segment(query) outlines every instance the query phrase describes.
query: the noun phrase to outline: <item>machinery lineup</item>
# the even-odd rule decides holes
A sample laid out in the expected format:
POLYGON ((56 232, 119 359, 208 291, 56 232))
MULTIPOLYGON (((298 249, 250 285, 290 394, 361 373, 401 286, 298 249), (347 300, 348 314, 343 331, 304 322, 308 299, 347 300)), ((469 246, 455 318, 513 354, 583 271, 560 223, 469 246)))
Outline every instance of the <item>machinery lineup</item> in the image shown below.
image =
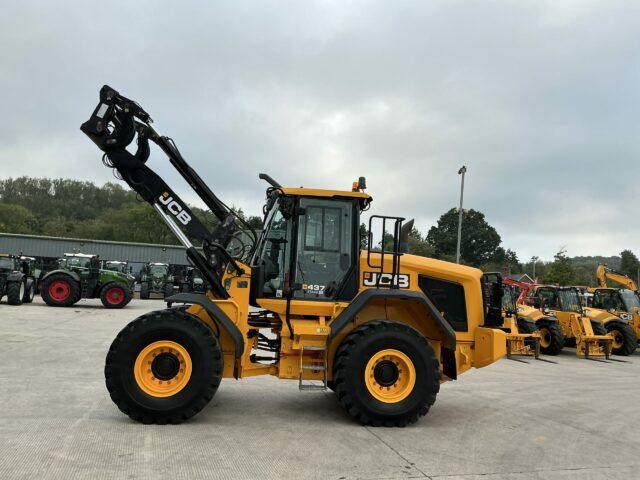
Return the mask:
POLYGON ((36 294, 40 294, 48 306, 68 307, 85 298, 99 298, 105 308, 123 308, 133 299, 136 280, 140 283, 140 299, 148 299, 153 294, 157 294, 164 298, 172 295, 175 290, 205 292, 205 284, 200 273, 192 267, 187 267, 185 276, 173 276, 169 264, 152 262, 143 265, 137 277, 131 274, 131 269, 128 261, 100 260, 97 255, 78 253, 66 253, 57 260, 55 268, 44 271, 38 259, 21 255, 0 254, 0 301, 5 297, 8 305, 19 305, 32 302, 36 294), (174 281, 179 282, 174 287, 174 281))
MULTIPOLYGON (((108 392, 119 409, 137 422, 162 424, 183 422, 203 409, 215 394, 223 378, 245 378, 264 374, 296 381, 301 390, 332 390, 346 413, 362 424, 377 426, 406 426, 429 412, 444 381, 454 380, 471 368, 486 367, 504 356, 540 358, 557 355, 567 346, 574 345, 577 356, 603 361, 634 352, 640 333, 640 298, 635 284, 604 267, 598 269, 599 288, 593 289, 591 305, 584 303, 578 288, 516 282, 497 273, 405 253, 412 222, 396 216, 369 215, 366 241, 360 234, 361 217, 372 205, 363 176, 345 191, 283 186, 265 173, 258 176, 267 183, 263 228, 256 233, 235 212, 222 202, 184 159, 173 140, 154 131, 150 115, 138 104, 105 85, 92 115, 80 128, 103 152, 103 162, 156 211, 183 246, 193 267, 180 283, 171 276, 167 264, 149 263, 140 275, 140 298, 147 298, 153 292, 164 295, 168 307, 136 317, 115 337, 107 354, 104 372, 108 392), (159 148, 217 219, 214 228, 200 221, 148 163, 152 144, 159 148), (608 287, 608 281, 622 283, 623 288, 608 287)), ((44 300, 51 305, 72 304, 82 298, 100 298, 106 307, 122 307, 131 300, 132 284, 121 264, 100 265, 95 257, 74 255, 39 281, 44 300)), ((12 299, 27 295, 26 284, 16 295, 16 277, 28 278, 28 269, 13 257, 0 257, 0 264, 11 267, 0 283, 0 293, 11 290, 12 299)))

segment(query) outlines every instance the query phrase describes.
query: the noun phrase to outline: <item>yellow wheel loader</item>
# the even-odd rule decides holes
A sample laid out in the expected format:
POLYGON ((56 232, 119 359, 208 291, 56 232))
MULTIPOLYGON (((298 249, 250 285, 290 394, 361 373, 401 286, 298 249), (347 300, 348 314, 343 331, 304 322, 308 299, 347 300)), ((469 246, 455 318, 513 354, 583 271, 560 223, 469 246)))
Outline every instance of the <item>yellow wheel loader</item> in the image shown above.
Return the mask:
POLYGON ((614 336, 614 352, 618 349, 626 349, 630 355, 637 346, 638 338, 640 338, 640 295, 636 282, 624 274, 617 272, 604 265, 599 265, 596 272, 598 287, 588 289, 593 294, 592 307, 607 312, 618 317, 624 322, 628 322, 628 328, 624 327, 619 328, 615 323, 611 322, 608 332, 614 336), (623 288, 608 287, 608 280, 621 284, 623 288), (634 335, 633 340, 628 333, 630 327, 634 335))
POLYGON ((179 423, 198 413, 214 396, 223 378, 246 378, 263 374, 296 381, 302 391, 332 388, 345 411, 359 422, 376 426, 403 426, 426 414, 435 401, 441 382, 454 378, 471 368, 488 366, 506 354, 506 334, 500 330, 502 285, 499 278, 493 283, 477 269, 403 253, 411 223, 403 225, 403 218, 371 215, 368 230, 381 229, 380 242, 370 233, 364 248, 360 236, 361 213, 372 204, 363 177, 347 191, 284 187, 264 173, 259 177, 268 182, 262 231, 256 234, 241 218, 225 205, 186 162, 172 139, 159 135, 151 126, 151 117, 135 102, 104 85, 98 106, 80 129, 104 152, 103 162, 110 167, 155 210, 186 249, 187 258, 201 272, 207 285, 206 293, 180 293, 166 298, 169 308, 144 314, 127 325, 114 340, 106 357, 105 378, 111 398, 122 412, 143 423, 179 423), (212 232, 147 164, 151 143, 156 144, 219 221, 212 232), (137 136, 136 153, 126 150, 137 136), (391 245, 384 241, 390 232, 391 245))
POLYGON ((609 358, 612 352, 612 346, 613 338, 608 334, 601 321, 596 318, 591 318, 586 315, 581 304, 578 290, 574 287, 562 287, 547 285, 534 285, 524 297, 523 302, 543 311, 545 315, 557 318, 562 329, 566 343, 575 343, 577 355, 587 358, 602 357, 609 358))

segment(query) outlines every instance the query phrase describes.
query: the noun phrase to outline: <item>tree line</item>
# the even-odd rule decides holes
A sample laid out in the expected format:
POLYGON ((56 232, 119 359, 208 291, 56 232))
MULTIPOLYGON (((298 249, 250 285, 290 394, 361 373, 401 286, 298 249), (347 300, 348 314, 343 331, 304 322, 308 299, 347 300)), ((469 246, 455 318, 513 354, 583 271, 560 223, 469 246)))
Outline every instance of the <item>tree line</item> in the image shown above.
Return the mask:
MULTIPOLYGON (((108 183, 102 186, 97 186, 91 182, 66 179, 55 179, 20 177, 13 179, 0 180, 0 231, 13 233, 160 244, 178 244, 177 240, 150 205, 138 199, 136 193, 115 183, 108 183)), ((210 211, 196 207, 190 206, 194 214, 204 223, 214 228, 218 220, 210 211)), ((260 227, 262 220, 258 216, 246 218, 253 227, 260 227)), ((239 214, 244 217, 242 210, 234 209, 239 214)))
MULTIPOLYGON (((176 239, 147 203, 139 201, 134 192, 116 183, 98 186, 90 182, 66 179, 20 177, 0 180, 0 232, 148 243, 177 244, 176 239)), ((625 250, 615 257, 569 257, 564 247, 555 254, 553 261, 522 262, 515 251, 502 245, 502 240, 496 229, 488 223, 483 213, 473 209, 464 210, 461 242, 461 263, 490 271, 498 271, 508 274, 526 273, 538 277, 541 282, 595 286, 595 269, 600 262, 637 280, 640 266, 637 256, 631 250, 625 250)), ((455 262, 458 221, 458 209, 452 208, 443 214, 424 236, 416 227, 409 233, 408 246, 409 253, 455 262)), ((207 210, 189 206, 200 220, 214 228, 218 220, 207 210)), ((247 216, 239 209, 233 209, 256 229, 261 228, 262 220, 260 216, 247 216)), ((364 224, 360 230, 366 235, 364 224)))
MULTIPOLYGON (((623 250, 619 256, 606 257, 602 256, 578 257, 571 258, 567 255, 566 248, 562 247, 554 256, 553 262, 538 260, 523 263, 513 249, 502 247, 502 240, 496 229, 487 222, 483 213, 472 209, 463 211, 463 220, 461 236, 461 263, 479 268, 485 271, 497 271, 507 275, 527 274, 543 283, 567 285, 596 286, 595 272, 598 265, 602 263, 638 281, 640 276, 640 262, 632 250, 623 250)), ((422 235, 416 228, 412 229, 409 235, 407 251, 414 254, 455 262, 459 209, 453 208, 441 215, 436 225, 431 227, 426 235, 422 235)), ((388 233, 385 239, 386 250, 393 239, 388 233)), ((363 224, 361 230, 366 230, 363 224)))

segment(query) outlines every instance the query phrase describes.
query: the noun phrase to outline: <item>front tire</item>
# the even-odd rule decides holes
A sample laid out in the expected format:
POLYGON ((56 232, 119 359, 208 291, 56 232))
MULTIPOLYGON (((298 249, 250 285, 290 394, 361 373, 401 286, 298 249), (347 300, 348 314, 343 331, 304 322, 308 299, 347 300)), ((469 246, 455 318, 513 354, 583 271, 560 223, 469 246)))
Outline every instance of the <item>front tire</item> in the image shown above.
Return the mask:
POLYGON ((33 281, 27 285, 25 285, 25 293, 23 297, 23 303, 32 303, 35 297, 35 281, 33 281))
POLYGON ((562 350, 565 344, 565 337, 561 327, 558 322, 550 322, 542 322, 537 325, 541 337, 540 342, 540 352, 547 355, 558 355, 562 350))
POLYGON ((166 284, 165 284, 163 292, 164 298, 166 298, 172 296, 174 292, 174 287, 173 283, 168 283, 166 284))
POLYGON ((129 288, 115 282, 106 284, 102 289, 100 293, 100 298, 104 307, 108 309, 120 309, 127 305, 131 300, 131 294, 129 288))
POLYGON ((150 295, 149 287, 149 283, 143 282, 140 287, 140 298, 143 299, 149 299, 150 295))
POLYGON ((7 283, 7 303, 10 305, 21 305, 25 294, 25 285, 23 281, 14 281, 7 283))
POLYGON ((441 376, 439 369, 439 363, 429 342, 416 330, 402 323, 386 321, 372 321, 355 328, 343 341, 335 355, 333 380, 336 394, 340 403, 347 413, 363 424, 377 426, 397 426, 402 427, 415 422, 422 416, 426 414, 435 401, 441 376))
POLYGON ((218 340, 209 328, 196 317, 177 309, 167 309, 149 313, 138 318, 125 327, 114 340, 107 355, 105 369, 106 385, 112 399, 121 411, 134 420, 147 424, 181 423, 202 410, 213 397, 219 386, 223 371, 223 357, 218 340))
POLYGON ((611 321, 606 324, 606 331, 614 338, 612 344, 612 353, 616 355, 628 356, 634 353, 637 347, 637 340, 634 331, 630 325, 626 323, 617 321, 611 321))
POLYGON ((76 303, 80 298, 80 286, 73 278, 63 273, 57 273, 45 278, 42 283, 41 290, 41 295, 46 304, 50 306, 67 307, 76 303))

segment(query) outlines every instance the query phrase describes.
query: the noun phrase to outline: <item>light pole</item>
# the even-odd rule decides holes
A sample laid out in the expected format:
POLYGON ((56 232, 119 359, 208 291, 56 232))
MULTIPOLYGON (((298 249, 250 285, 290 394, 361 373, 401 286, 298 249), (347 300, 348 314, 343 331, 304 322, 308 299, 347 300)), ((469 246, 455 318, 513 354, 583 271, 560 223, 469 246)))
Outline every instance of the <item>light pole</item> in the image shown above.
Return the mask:
POLYGON ((532 262, 532 280, 536 281, 535 280, 535 273, 536 263, 539 259, 540 258, 536 256, 532 256, 531 260, 532 262))
POLYGON ((461 231, 463 212, 463 204, 464 182, 465 174, 467 170, 466 166, 462 166, 458 171, 458 174, 461 175, 461 179, 460 202, 459 210, 458 233, 457 238, 456 259, 456 263, 460 264, 461 231))

